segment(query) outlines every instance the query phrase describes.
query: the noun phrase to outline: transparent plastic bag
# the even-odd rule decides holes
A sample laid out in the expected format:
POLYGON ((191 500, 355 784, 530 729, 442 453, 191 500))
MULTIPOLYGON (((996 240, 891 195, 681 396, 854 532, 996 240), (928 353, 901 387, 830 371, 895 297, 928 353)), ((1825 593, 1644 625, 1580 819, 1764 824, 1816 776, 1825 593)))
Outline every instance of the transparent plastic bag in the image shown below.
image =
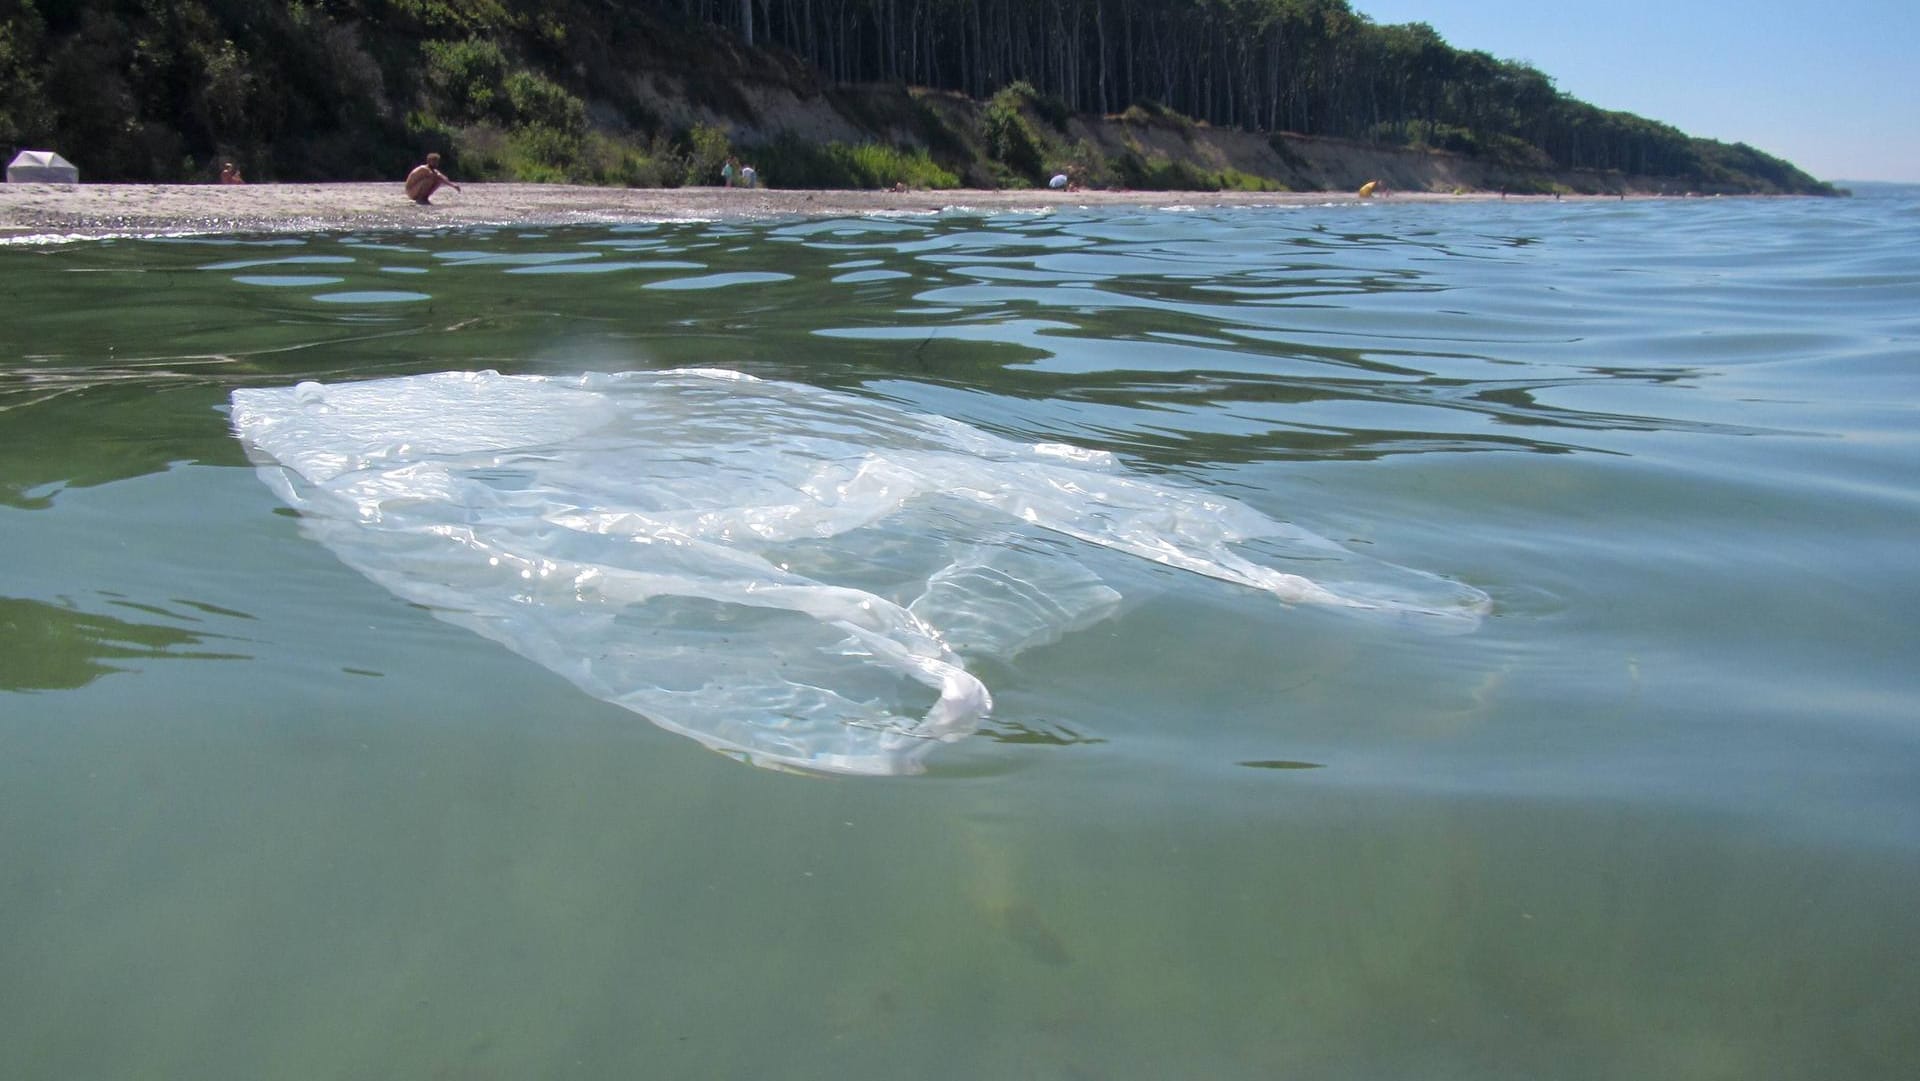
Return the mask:
POLYGON ((1019 444, 946 418, 914 414, 857 396, 710 369, 553 377, 456 372, 330 385, 235 390, 232 423, 267 483, 302 515, 302 529, 384 587, 557 672, 587 691, 718 750, 764 765, 861 774, 917 773, 929 749, 972 732, 991 709, 990 691, 967 669, 967 658, 1009 657, 1104 618, 1122 599, 1090 563, 1123 555, 1269 592, 1284 601, 1393 612, 1469 627, 1487 607, 1484 594, 1440 579, 1369 561, 1227 498, 1129 476, 1107 454, 1054 444, 1019 444), (1250 541, 1313 554, 1315 565, 1358 573, 1346 592, 1249 558, 1250 541))

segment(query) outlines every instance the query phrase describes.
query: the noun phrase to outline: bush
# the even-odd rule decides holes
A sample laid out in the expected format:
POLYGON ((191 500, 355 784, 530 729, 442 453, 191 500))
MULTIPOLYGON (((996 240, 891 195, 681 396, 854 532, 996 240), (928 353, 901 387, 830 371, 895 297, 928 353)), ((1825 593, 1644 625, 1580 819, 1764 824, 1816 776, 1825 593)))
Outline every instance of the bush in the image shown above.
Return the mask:
POLYGON ((427 152, 436 151, 446 154, 455 144, 458 139, 456 130, 433 115, 417 111, 408 114, 406 121, 406 130, 411 147, 410 157, 416 161, 427 152))
POLYGON ((38 145, 51 141, 52 113, 40 88, 39 69, 44 63, 44 28, 36 11, 29 6, 23 12, 0 20, 0 144, 38 145))
POLYGON ((1220 176, 1203 172, 1188 162, 1175 160, 1157 155, 1150 159, 1142 159, 1139 154, 1130 151, 1121 155, 1114 163, 1115 169, 1127 186, 1144 190, 1197 191, 1219 191, 1223 185, 1220 176))
POLYGON ((838 143, 829 144, 826 149, 830 159, 845 163, 846 171, 855 183, 862 187, 885 188, 901 185, 916 188, 948 189, 958 187, 958 178, 932 161, 927 151, 920 148, 906 149, 870 142, 854 146, 838 143))
POLYGON ((510 29, 515 20, 499 0, 388 0, 398 21, 409 21, 428 30, 480 32, 498 33, 510 29))
POLYGON ((948 189, 960 186, 958 177, 935 163, 924 148, 904 149, 872 142, 855 145, 841 143, 815 144, 785 132, 773 142, 753 148, 752 156, 762 177, 777 178, 781 187, 820 189, 885 189, 899 184, 916 188, 948 189))
POLYGON ((587 120, 585 104, 556 84, 525 69, 516 71, 506 79, 503 89, 511 119, 522 126, 545 128, 577 136, 586 132, 587 120))
POLYGON ((517 179, 541 183, 564 182, 573 179, 573 169, 580 156, 581 138, 574 133, 540 124, 527 124, 513 129, 508 136, 508 163, 517 179))
POLYGON ((422 46, 428 86, 436 93, 440 113, 456 123, 471 123, 504 116, 508 104, 499 90, 507 75, 507 58, 496 43, 476 38, 458 42, 428 41, 422 46))
POLYGON ((1095 144, 1083 139, 1077 141, 1059 157, 1049 171, 1066 173, 1081 185, 1099 188, 1115 186, 1121 182, 1107 158, 1095 144))
POLYGON ((1143 99, 1132 104, 1119 115, 1122 121, 1143 126, 1157 126, 1171 128, 1189 142, 1194 138, 1194 121, 1188 117, 1172 110, 1157 101, 1143 99))
POLYGON ((1003 88, 990 99, 983 113, 983 128, 989 156, 1006 167, 1012 175, 1031 181, 1037 181, 1044 168, 1042 142, 1024 116, 1020 105, 1034 93, 1028 84, 1017 82, 1003 88))
POLYGON ((689 185, 710 185, 719 182, 721 167, 733 153, 726 132, 713 126, 701 124, 694 127, 687 135, 688 150, 684 173, 684 182, 689 185))
POLYGON ((531 124, 506 131, 494 125, 477 125, 455 131, 443 145, 459 149, 456 177, 538 183, 569 183, 650 187, 677 187, 685 173, 685 159, 663 139, 641 144, 592 132, 580 136, 531 124))
POLYGON ((964 138, 951 127, 939 109, 923 98, 916 98, 914 113, 916 131, 931 153, 944 155, 950 158, 965 158, 971 153, 964 138))
POLYGON ((1248 173, 1232 168, 1228 168, 1214 175, 1220 191, 1262 192, 1286 190, 1283 186, 1266 177, 1248 173))
POLYGON ((1032 99, 1031 105, 1037 115, 1062 135, 1068 134, 1068 125, 1072 115, 1072 111, 1065 101, 1054 95, 1039 95, 1032 99))
POLYGON ((576 143, 566 179, 575 183, 632 187, 659 187, 678 186, 685 170, 685 162, 663 139, 644 145, 594 133, 576 143))
POLYGON ((606 137, 592 136, 587 141, 584 164, 590 173, 585 179, 594 183, 622 185, 628 187, 662 187, 677 186, 684 173, 684 163, 663 140, 656 140, 645 147, 606 137))

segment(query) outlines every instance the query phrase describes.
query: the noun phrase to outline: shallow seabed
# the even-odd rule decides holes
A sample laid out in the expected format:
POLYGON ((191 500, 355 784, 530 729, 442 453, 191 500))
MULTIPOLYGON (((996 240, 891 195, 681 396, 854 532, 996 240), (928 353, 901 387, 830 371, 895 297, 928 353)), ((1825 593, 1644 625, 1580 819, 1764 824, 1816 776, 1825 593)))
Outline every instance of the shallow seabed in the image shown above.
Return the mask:
POLYGON ((0 985, 0 1077, 1560 1078, 1905 1078, 1920 1055, 1920 569, 1916 569, 1920 200, 1896 187, 1849 199, 1138 210, 85 242, 0 248, 0 985), (232 391, 462 370, 551 375, 717 366, 964 423, 1007 441, 1106 450, 1134 476, 1221 496, 1382 563, 1437 576, 1492 600, 1477 628, 1449 634, 1143 564, 1107 618, 976 670, 995 702, 979 733, 926 755, 920 777, 825 777, 757 769, 710 751, 383 587, 335 558, 261 480, 229 426, 232 391))

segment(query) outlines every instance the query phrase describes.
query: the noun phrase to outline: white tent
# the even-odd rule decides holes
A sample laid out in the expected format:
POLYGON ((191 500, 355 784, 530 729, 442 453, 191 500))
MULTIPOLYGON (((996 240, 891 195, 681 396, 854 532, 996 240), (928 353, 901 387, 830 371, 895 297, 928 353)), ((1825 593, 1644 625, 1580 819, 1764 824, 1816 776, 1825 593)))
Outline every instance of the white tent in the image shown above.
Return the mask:
POLYGON ((55 151, 23 150, 7 166, 6 177, 7 183, 50 183, 77 184, 79 180, 77 167, 55 151))

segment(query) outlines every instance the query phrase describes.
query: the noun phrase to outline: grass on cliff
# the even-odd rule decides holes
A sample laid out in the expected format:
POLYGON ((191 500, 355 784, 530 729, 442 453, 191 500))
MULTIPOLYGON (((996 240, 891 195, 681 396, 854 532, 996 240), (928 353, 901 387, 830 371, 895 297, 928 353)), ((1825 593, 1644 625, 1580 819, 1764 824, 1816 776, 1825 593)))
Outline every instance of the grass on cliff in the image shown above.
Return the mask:
POLYGON ((754 165, 766 185, 784 188, 819 189, 883 189, 898 186, 927 189, 950 189, 960 187, 959 177, 935 163, 924 148, 903 149, 874 142, 853 145, 837 142, 818 144, 785 134, 771 142, 752 147, 743 154, 743 160, 754 165))

